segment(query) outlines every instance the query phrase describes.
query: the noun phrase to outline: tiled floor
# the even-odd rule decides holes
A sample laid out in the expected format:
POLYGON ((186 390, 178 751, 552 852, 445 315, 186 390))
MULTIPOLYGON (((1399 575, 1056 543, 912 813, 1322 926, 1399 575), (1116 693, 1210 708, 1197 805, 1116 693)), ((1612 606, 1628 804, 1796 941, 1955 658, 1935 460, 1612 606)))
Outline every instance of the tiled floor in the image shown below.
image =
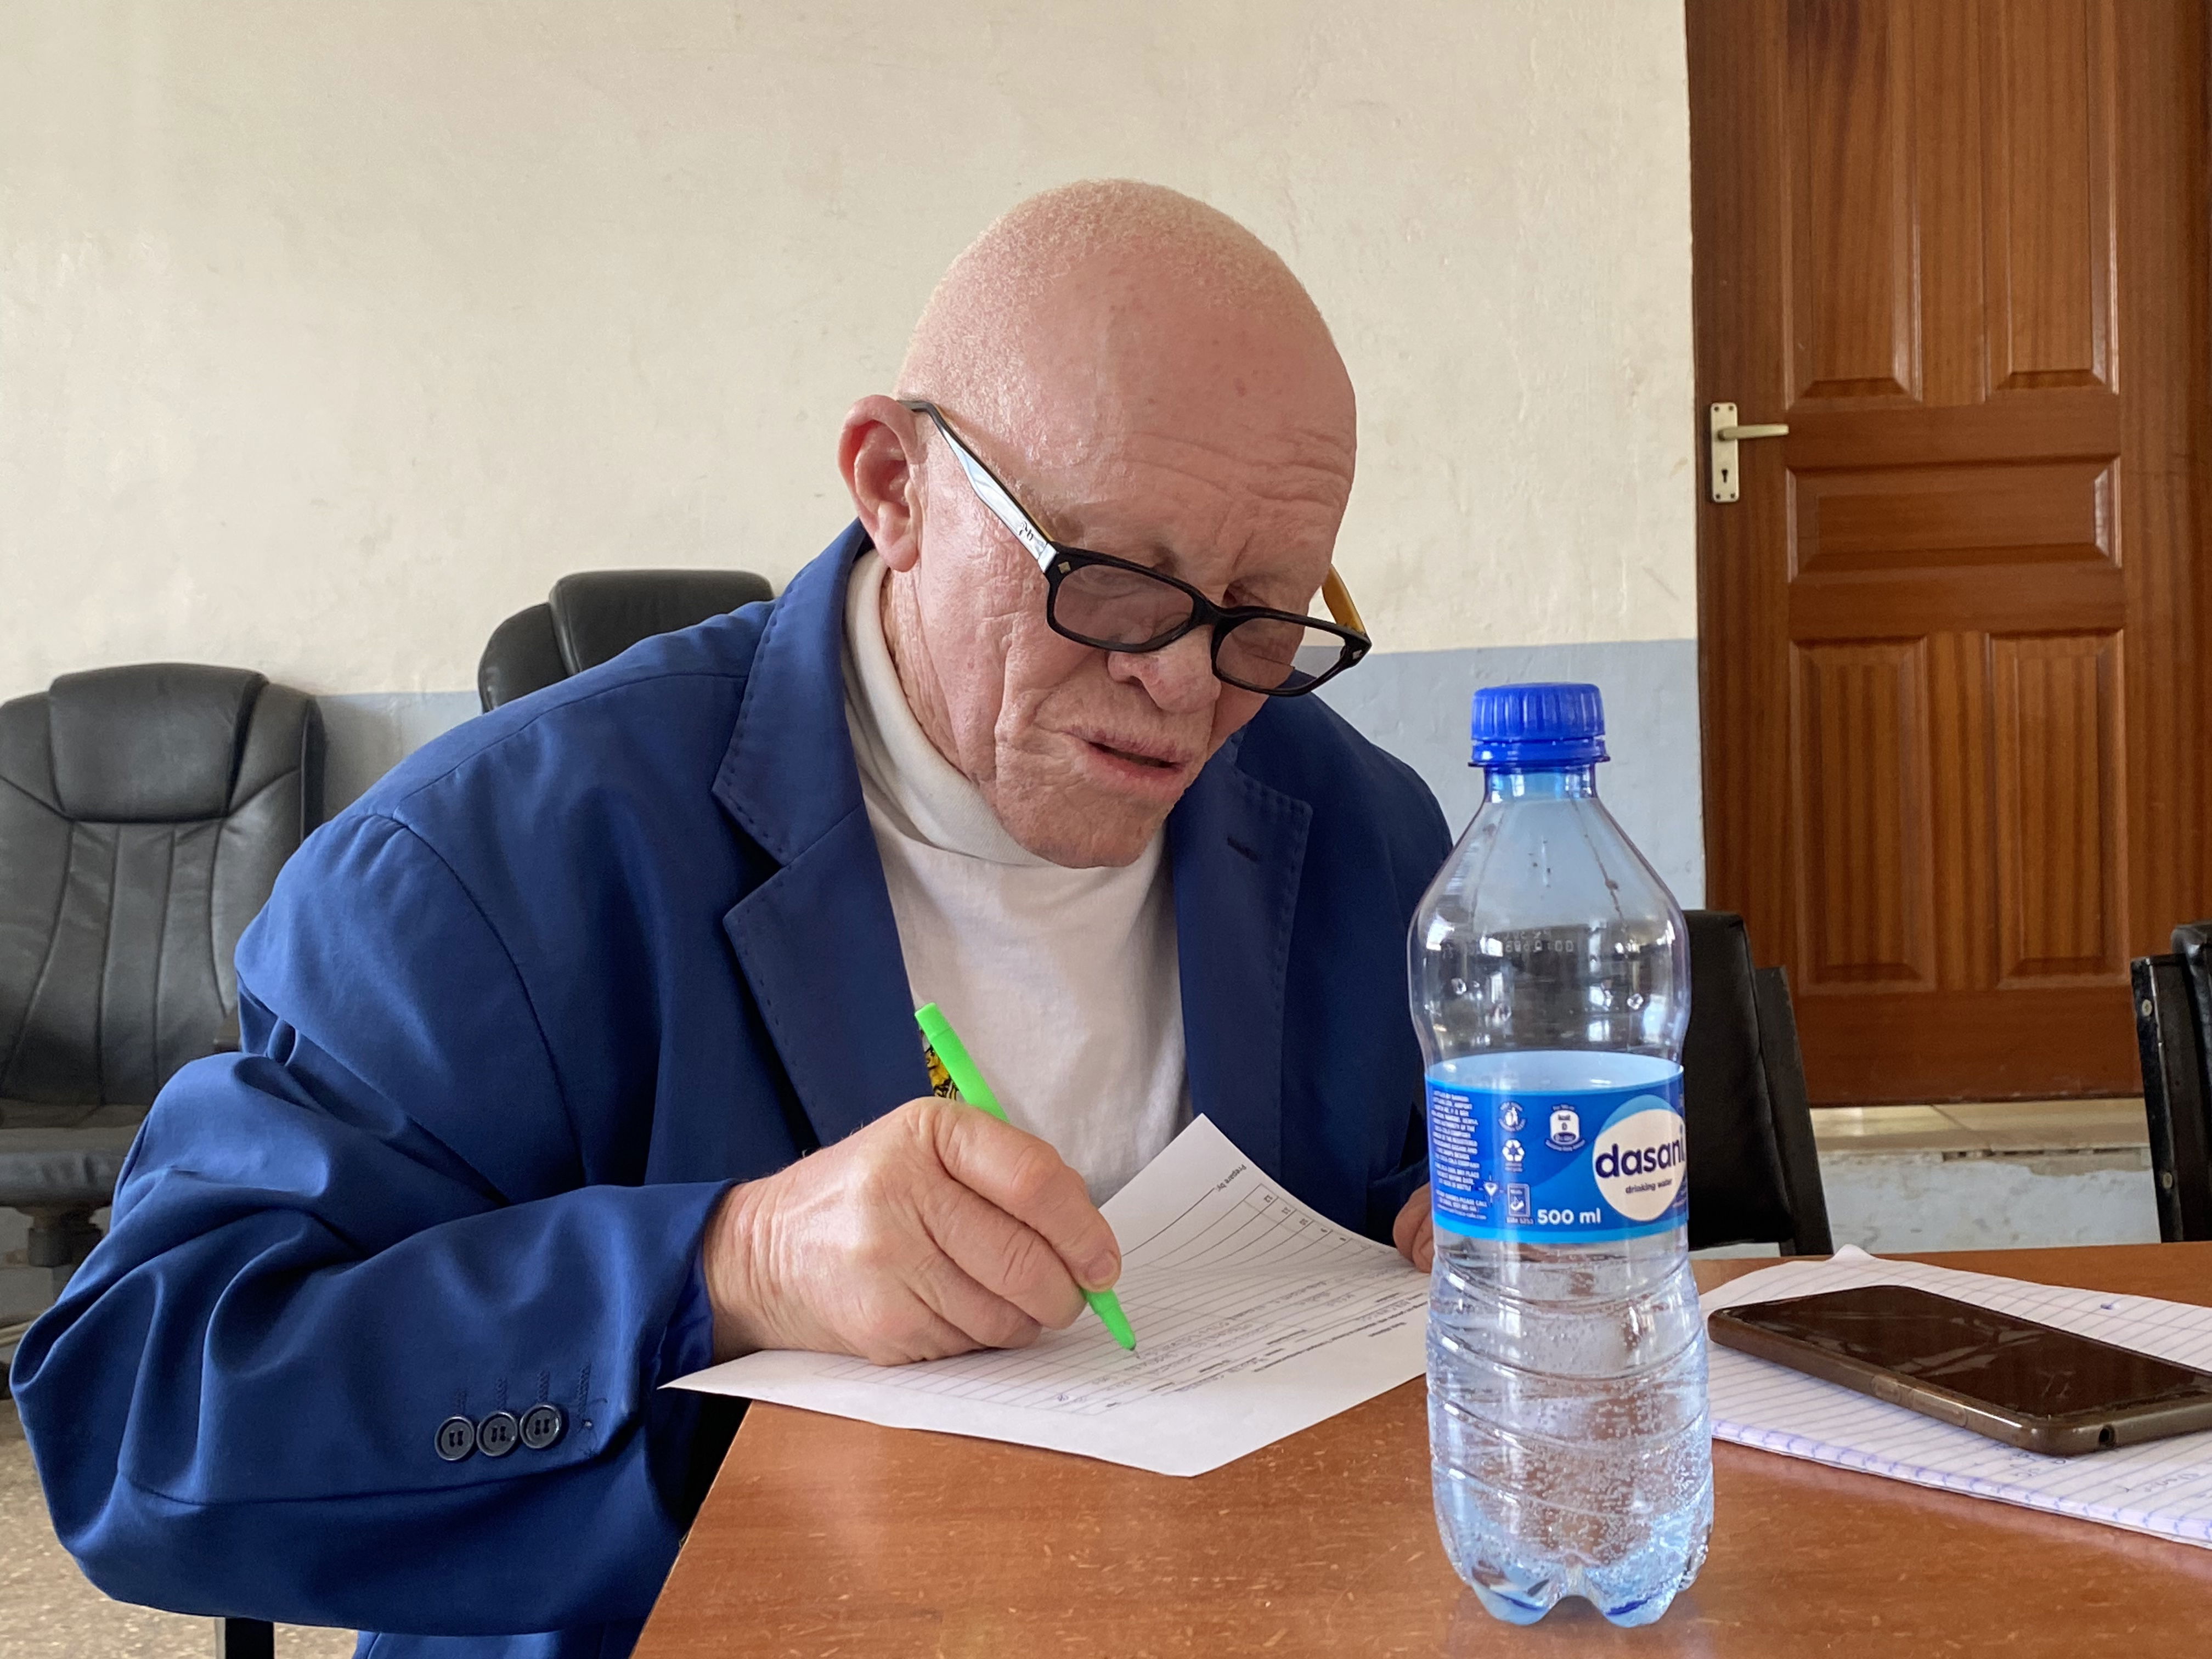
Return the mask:
POLYGON ((1814 1112, 1815 1139, 1823 1154, 1905 1152, 1978 1155, 2119 1151, 2147 1148, 2148 1142, 2143 1103, 2139 1097, 2117 1099, 1818 1109, 1814 1112))

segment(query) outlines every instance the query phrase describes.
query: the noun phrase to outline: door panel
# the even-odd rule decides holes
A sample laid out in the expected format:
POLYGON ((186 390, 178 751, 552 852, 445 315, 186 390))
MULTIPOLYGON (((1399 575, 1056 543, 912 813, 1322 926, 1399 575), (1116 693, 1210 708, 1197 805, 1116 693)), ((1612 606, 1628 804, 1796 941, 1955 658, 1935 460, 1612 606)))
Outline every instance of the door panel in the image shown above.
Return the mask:
POLYGON ((1790 9, 1790 173, 1795 210, 1788 216, 1795 309, 1802 322, 1794 341, 1796 399, 1847 403, 1917 398, 1919 387, 1910 118, 1911 15, 1900 0, 1870 0, 1867 3, 1798 5, 1790 9))
POLYGON ((1742 422, 1788 422, 1788 437, 1742 447, 1738 502, 1700 501, 1700 597, 1710 902, 1745 912, 1760 955, 1791 968, 1814 1097, 1824 1103, 2126 1091, 2136 1087, 2126 957, 2161 948, 2172 925, 2211 913, 2203 605, 2196 548, 2206 433, 2205 6, 2198 0, 1690 0, 1692 191, 1699 405, 1737 403, 1742 422))
POLYGON ((1984 151, 1990 309, 1991 386, 2001 392, 2111 384, 2112 231, 2111 206, 2115 144, 2112 120, 2111 0, 2002 0, 1983 7, 1989 98, 1984 151))
POLYGON ((2112 560, 2112 465, 2108 459, 2027 460, 2009 465, 1834 470, 1795 474, 1790 481, 1791 541, 1796 574, 2002 564, 2112 560))
POLYGON ((1799 649, 1797 704, 1802 710, 1800 787, 1808 843, 1807 942, 1812 947, 1802 976, 1808 986, 1931 986, 1935 981, 1927 862, 1927 676, 1923 641, 1815 645, 1799 649))
POLYGON ((1995 770, 1999 987, 2106 981, 2127 971, 2123 909, 2123 845, 2118 818, 2120 763, 2117 633, 1994 636, 1989 659, 1995 770))

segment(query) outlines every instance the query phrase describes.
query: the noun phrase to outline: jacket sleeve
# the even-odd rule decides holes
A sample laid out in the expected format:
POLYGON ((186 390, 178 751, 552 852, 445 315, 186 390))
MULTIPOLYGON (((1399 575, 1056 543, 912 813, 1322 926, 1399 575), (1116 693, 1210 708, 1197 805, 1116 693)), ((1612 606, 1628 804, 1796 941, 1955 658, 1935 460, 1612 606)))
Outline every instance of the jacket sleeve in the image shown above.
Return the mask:
POLYGON ((517 967, 460 881, 431 847, 390 817, 342 819, 302 848, 239 951, 244 1052, 191 1064, 161 1092, 125 1168, 109 1235, 21 1344, 13 1382, 58 1533, 95 1584, 118 1598, 179 1610, 435 1634, 530 1631, 639 1618, 647 1611, 679 1540, 675 1509, 695 1404, 656 1386, 708 1361, 710 1322, 696 1261, 700 1236, 724 1185, 588 1186, 560 1075, 517 967), (436 1449, 441 1423, 557 1406, 565 1431, 550 1447, 446 1461, 436 1449))

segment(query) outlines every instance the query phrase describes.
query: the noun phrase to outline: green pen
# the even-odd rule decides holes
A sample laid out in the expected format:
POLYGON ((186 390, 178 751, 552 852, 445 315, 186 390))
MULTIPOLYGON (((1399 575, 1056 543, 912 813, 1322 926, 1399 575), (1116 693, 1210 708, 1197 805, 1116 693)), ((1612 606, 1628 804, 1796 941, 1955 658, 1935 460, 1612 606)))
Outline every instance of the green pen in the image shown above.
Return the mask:
MULTIPOLYGON (((933 1057, 960 1100, 1003 1121, 1009 1121, 940 1007, 933 1002, 917 1009, 915 1018, 933 1057)), ((1134 1352, 1134 1334, 1114 1291, 1084 1291, 1086 1301, 1121 1348, 1134 1352)), ((933 1086, 943 1091, 939 1080, 933 1075, 933 1086)))

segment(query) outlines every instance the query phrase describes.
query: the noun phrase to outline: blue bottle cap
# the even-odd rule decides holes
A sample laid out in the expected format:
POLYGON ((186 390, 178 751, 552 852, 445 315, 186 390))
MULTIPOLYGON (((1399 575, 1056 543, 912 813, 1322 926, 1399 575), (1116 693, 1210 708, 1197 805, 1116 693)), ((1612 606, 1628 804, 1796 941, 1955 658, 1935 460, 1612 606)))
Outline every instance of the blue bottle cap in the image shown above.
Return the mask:
POLYGON ((1540 683, 1485 687, 1474 693, 1471 720, 1472 764, 1487 768, 1549 768, 1585 765, 1608 759, 1600 688, 1589 684, 1540 683))

